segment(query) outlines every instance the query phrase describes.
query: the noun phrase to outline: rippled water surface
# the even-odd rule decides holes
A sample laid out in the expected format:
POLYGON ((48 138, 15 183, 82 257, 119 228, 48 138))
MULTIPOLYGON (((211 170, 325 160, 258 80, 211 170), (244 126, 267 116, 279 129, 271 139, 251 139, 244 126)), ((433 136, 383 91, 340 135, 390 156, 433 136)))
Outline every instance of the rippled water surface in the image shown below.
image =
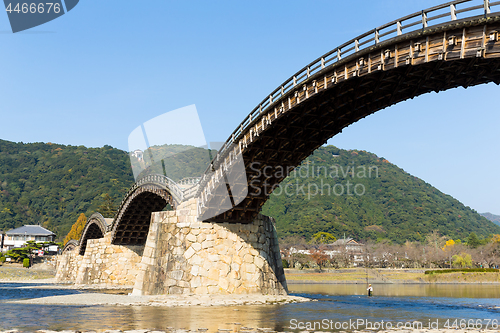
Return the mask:
POLYGON ((313 302, 297 304, 258 306, 204 307, 165 308, 140 306, 77 306, 27 305, 9 304, 4 302, 14 299, 22 299, 79 293, 80 291, 61 289, 33 289, 31 284, 5 284, 0 284, 1 316, 0 329, 15 328, 26 331, 46 328, 55 330, 72 329, 92 329, 99 330, 112 328, 125 330, 134 329, 165 329, 169 327, 190 329, 207 328, 212 332, 220 328, 237 330, 243 327, 251 327, 270 328, 281 331, 299 329, 299 325, 312 325, 327 322, 335 329, 335 323, 346 323, 358 320, 368 321, 374 324, 381 321, 394 323, 419 321, 426 325, 438 321, 441 328, 448 319, 466 319, 483 320, 483 324, 492 319, 500 320, 500 285, 374 285, 374 297, 365 296, 366 287, 362 285, 349 285, 321 284, 315 285, 295 284, 290 286, 291 293, 311 298, 313 302))

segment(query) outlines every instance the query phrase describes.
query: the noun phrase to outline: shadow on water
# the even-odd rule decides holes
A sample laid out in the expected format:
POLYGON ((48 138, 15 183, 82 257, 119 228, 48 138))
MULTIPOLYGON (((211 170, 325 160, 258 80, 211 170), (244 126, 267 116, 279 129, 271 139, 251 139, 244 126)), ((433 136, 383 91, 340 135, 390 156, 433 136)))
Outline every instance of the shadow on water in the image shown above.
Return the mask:
POLYGON ((76 290, 60 288, 54 287, 54 284, 44 283, 14 283, 6 282, 4 283, 0 283, 0 302, 15 300, 30 299, 53 296, 78 294, 82 292, 76 290))

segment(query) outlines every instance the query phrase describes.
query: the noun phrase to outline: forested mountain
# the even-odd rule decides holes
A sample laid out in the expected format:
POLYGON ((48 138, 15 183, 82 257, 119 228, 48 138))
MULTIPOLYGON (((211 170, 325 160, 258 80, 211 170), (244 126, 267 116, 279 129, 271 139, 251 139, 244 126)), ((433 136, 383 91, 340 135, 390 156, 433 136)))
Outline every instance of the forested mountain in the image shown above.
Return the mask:
POLYGON ((200 177, 205 171, 217 151, 197 147, 175 144, 170 145, 152 146, 144 151, 141 159, 137 158, 133 153, 131 156, 132 166, 137 179, 149 174, 165 174, 171 179, 177 182, 182 179, 188 177, 200 177))
MULTIPOLYGON (((387 238, 397 242, 423 239, 427 234, 436 230, 455 239, 467 237, 472 230, 479 235, 486 236, 491 233, 500 233, 500 228, 451 197, 442 193, 423 181, 410 175, 384 159, 368 152, 339 150, 331 145, 319 149, 311 156, 273 193, 263 209, 263 213, 276 218, 279 236, 301 235, 309 239, 318 231, 330 232, 337 237, 352 236, 357 239, 378 238, 387 238), (317 195, 313 184, 319 188, 317 195), (344 194, 338 195, 343 188, 344 194)), ((23 144, 0 140, 0 230, 6 230, 26 224, 41 224, 57 233, 61 241, 82 213, 89 216, 105 203, 108 193, 116 207, 134 181, 129 156, 126 152, 107 146, 100 148, 90 148, 44 143, 23 144)), ((167 170, 167 176, 177 179, 188 176, 200 175, 206 167, 208 153, 196 148, 187 153, 158 165, 167 170)), ((169 149, 178 154, 179 146, 153 148, 160 160, 171 155, 169 149)))
POLYGON ((100 148, 87 148, 83 146, 69 146, 47 143, 32 143, 28 144, 16 143, 0 140, 0 229, 4 231, 27 224, 40 224, 56 233, 59 239, 63 238, 81 213, 90 216, 104 200, 103 195, 108 192, 116 206, 119 204, 123 196, 134 181, 131 170, 128 156, 126 152, 107 146, 100 148))
POLYGON ((496 224, 500 226, 500 216, 492 214, 493 213, 481 213, 480 215, 486 218, 496 224))
POLYGON ((320 147, 315 153, 305 160, 299 168, 283 181, 263 207, 262 213, 274 217, 277 222, 277 229, 280 236, 303 235, 309 240, 313 234, 321 231, 330 233, 338 238, 344 235, 359 239, 374 239, 387 238, 398 243, 406 241, 423 241, 426 235, 437 229, 440 233, 454 239, 465 238, 472 232, 482 236, 500 232, 500 228, 450 196, 442 193, 435 188, 376 155, 363 151, 345 151, 332 146, 320 147))

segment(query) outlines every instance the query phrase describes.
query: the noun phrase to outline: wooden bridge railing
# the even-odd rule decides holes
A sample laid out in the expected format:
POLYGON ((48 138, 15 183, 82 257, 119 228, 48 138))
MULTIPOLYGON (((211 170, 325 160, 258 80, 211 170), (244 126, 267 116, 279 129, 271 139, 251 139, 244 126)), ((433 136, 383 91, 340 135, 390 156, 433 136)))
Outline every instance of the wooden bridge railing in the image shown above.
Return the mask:
POLYGON ((455 0, 408 15, 362 34, 325 54, 304 67, 278 87, 257 106, 250 113, 231 135, 222 147, 203 176, 202 184, 206 179, 213 164, 218 164, 229 148, 246 130, 249 125, 264 114, 266 110, 280 101, 288 93, 312 76, 329 66, 333 66, 342 59, 367 48, 402 35, 420 30, 424 30, 432 25, 436 25, 470 17, 486 16, 492 13, 491 8, 500 5, 500 1, 480 0, 455 0))
MULTIPOLYGON (((146 184, 155 184, 162 185, 166 187, 170 190, 172 195, 178 202, 182 202, 184 200, 184 196, 183 192, 175 182, 169 178, 162 175, 155 174, 151 175, 148 175, 137 180, 135 184, 131 187, 120 204, 120 208, 117 213, 118 215, 121 209, 124 204, 130 195, 138 188, 146 184)), ((113 218, 116 219, 116 216, 113 218)))

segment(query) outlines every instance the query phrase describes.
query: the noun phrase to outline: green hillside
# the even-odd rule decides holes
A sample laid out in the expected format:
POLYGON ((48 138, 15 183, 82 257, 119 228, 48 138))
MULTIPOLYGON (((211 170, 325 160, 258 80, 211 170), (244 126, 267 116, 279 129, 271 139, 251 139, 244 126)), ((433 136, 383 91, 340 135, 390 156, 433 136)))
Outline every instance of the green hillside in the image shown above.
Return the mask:
POLYGON ((187 177, 199 177, 204 173, 212 158, 218 152, 215 150, 208 151, 207 149, 177 144, 169 145, 153 146, 145 150, 143 160, 139 160, 132 155, 132 167, 135 169, 138 176, 137 179, 149 174, 165 174, 175 182, 187 177))
POLYGON ((40 224, 55 232, 60 239, 64 237, 80 214, 84 213, 88 216, 97 210, 98 205, 103 204, 102 194, 109 193, 115 204, 119 204, 127 190, 134 182, 127 153, 109 146, 101 148, 87 148, 83 146, 69 146, 46 143, 34 143, 30 144, 16 143, 0 140, 0 230, 7 230, 27 224, 40 224))
POLYGON ((483 236, 493 233, 500 233, 500 227, 492 223, 473 210, 421 180, 411 175, 384 159, 366 151, 347 151, 330 146, 320 148, 310 157, 276 189, 264 206, 261 213, 274 217, 277 222, 277 229, 280 236, 303 235, 308 239, 319 231, 330 232, 338 238, 344 235, 351 236, 357 239, 370 239, 387 238, 399 244, 407 240, 422 241, 427 234, 435 230, 454 239, 465 239, 471 231, 483 236), (339 195, 343 189, 345 194, 339 195))

